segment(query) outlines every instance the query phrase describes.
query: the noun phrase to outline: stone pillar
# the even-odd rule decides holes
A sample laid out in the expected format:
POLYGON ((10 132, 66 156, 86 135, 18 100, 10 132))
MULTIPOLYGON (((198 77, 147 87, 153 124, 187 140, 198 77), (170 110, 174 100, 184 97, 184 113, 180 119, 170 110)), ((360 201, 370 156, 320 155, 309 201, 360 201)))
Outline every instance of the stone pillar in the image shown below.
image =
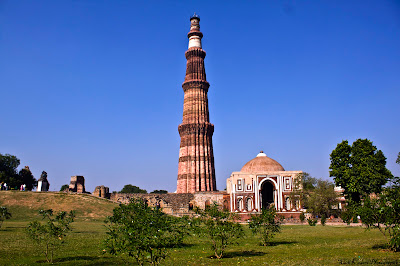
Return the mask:
POLYGON ((209 122, 209 115, 208 100, 207 95, 209 84, 206 79, 204 60, 206 53, 202 48, 201 41, 203 34, 201 33, 199 23, 200 19, 196 14, 190 18, 191 24, 190 32, 188 33, 189 43, 189 47, 185 54, 187 61, 185 80, 182 85, 184 95, 183 120, 178 129, 181 138, 180 147, 178 169, 177 193, 193 193, 199 191, 216 191, 216 185, 212 139, 214 129, 214 125, 209 122))

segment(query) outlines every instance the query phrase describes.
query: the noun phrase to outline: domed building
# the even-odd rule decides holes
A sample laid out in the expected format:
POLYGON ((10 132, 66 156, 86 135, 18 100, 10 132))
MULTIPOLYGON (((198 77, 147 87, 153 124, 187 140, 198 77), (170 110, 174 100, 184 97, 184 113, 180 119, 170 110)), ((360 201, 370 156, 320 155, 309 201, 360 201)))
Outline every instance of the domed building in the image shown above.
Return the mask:
POLYGON ((293 205, 290 199, 290 195, 293 190, 294 181, 302 171, 285 171, 282 165, 275 160, 271 158, 261 151, 256 157, 245 164, 242 168, 240 172, 233 172, 227 180, 227 192, 230 196, 230 211, 238 213, 242 215, 260 212, 264 208, 266 208, 273 204, 279 214, 288 218, 292 217, 297 218, 302 211, 300 202, 297 199, 293 205))

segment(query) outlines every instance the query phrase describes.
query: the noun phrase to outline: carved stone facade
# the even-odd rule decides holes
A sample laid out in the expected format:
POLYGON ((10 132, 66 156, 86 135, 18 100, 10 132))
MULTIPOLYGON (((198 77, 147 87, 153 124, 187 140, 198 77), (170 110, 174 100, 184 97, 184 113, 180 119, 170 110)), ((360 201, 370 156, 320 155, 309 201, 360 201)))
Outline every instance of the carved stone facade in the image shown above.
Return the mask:
POLYGON ((86 193, 85 188, 85 180, 83 176, 71 176, 71 180, 69 186, 69 192, 84 193, 86 193))
POLYGON ((250 214, 261 212, 262 208, 266 208, 272 203, 280 215, 288 218, 292 217, 297 218, 303 210, 299 201, 297 199, 293 205, 290 196, 295 180, 302 171, 287 171, 276 161, 268 157, 261 151, 256 157, 244 165, 240 172, 233 172, 227 180, 227 192, 230 196, 230 208, 231 212, 236 212, 249 218, 250 214))
POLYGON ((201 46, 201 39, 203 35, 200 31, 199 23, 200 19, 196 14, 190 20, 192 25, 188 34, 189 42, 189 47, 185 54, 187 61, 186 73, 185 80, 182 86, 184 94, 183 120, 178 129, 181 138, 180 147, 178 169, 177 193, 193 193, 201 191, 216 191, 216 185, 212 137, 214 130, 214 125, 209 122, 209 115, 208 100, 207 95, 209 84, 206 79, 204 60, 206 53, 201 46))

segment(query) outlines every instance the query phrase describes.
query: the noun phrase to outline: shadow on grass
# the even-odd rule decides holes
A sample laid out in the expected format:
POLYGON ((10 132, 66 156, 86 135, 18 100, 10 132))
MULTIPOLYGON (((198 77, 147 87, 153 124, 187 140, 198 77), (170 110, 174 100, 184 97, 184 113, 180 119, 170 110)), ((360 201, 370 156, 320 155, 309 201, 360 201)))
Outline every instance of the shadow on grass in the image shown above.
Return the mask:
POLYGON ((372 246, 372 249, 377 250, 388 250, 390 249, 387 243, 384 243, 380 244, 376 244, 372 246))
MULTIPOLYGON (((244 257, 262 256, 266 254, 267 253, 263 252, 251 250, 252 251, 242 251, 226 252, 224 256, 224 258, 244 257)), ((213 256, 212 258, 214 258, 213 256)))
MULTIPOLYGON (((110 265, 111 261, 109 260, 115 260, 115 258, 94 256, 68 256, 70 257, 65 257, 53 259, 53 263, 73 262, 81 261, 85 261, 85 265, 110 265)), ((39 260, 41 261, 37 261, 37 263, 47 263, 47 261, 45 260, 39 260)))
POLYGON ((270 242, 269 245, 266 246, 271 246, 286 245, 295 244, 299 242, 293 241, 272 241, 274 242, 270 242))

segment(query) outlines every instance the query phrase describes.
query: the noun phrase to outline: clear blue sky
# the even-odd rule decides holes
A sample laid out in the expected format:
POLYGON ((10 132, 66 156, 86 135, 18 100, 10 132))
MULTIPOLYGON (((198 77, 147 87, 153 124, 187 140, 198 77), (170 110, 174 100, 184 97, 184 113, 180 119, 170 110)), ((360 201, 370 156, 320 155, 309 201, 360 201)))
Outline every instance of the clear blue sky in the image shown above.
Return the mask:
POLYGON ((394 175, 400 176, 400 167, 395 162, 400 146, 400 1, 394 1, 119 1, 38 1, 0 0, 0 153, 10 153, 21 159, 21 166, 29 165, 35 177, 39 179, 41 171, 47 171, 52 190, 59 190, 60 186, 68 183, 72 175, 85 175, 87 190, 92 191, 96 185, 105 185, 116 191, 130 183, 151 191, 157 188, 175 192, 180 138, 177 129, 182 120, 183 98, 182 83, 184 79, 186 61, 184 54, 187 48, 190 15, 196 12, 200 15, 204 49, 207 53, 206 66, 207 78, 211 85, 209 92, 210 118, 216 127, 213 139, 218 190, 224 189, 226 179, 232 171, 238 171, 261 150, 282 164, 286 170, 304 170, 313 176, 329 179, 329 154, 344 138, 352 142, 358 138, 369 138, 388 158, 388 167, 394 175))

